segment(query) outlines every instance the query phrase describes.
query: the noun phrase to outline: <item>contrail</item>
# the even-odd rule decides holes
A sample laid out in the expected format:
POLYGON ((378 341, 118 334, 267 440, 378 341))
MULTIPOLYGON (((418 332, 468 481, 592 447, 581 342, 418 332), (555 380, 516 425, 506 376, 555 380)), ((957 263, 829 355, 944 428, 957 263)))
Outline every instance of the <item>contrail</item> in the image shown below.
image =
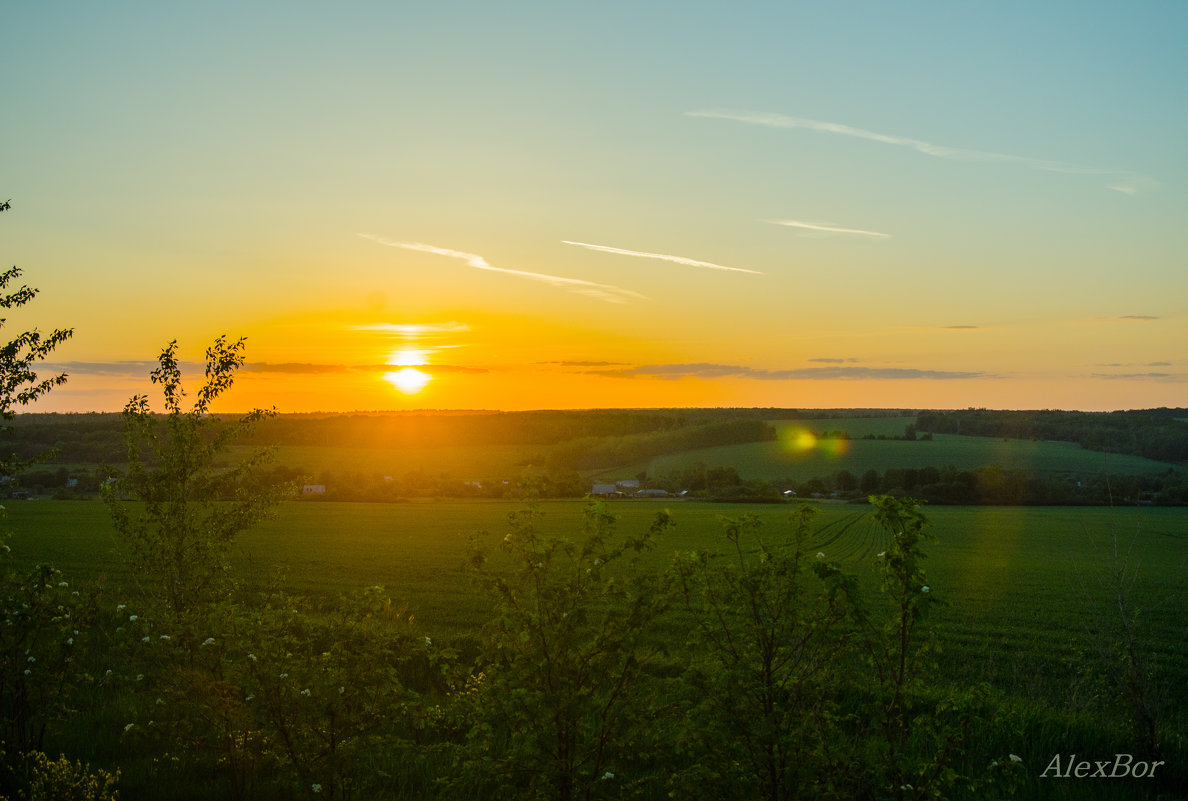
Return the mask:
POLYGON ((726 266, 716 264, 673 255, 634 251, 606 246, 563 240, 563 243, 602 252, 621 255, 662 260, 684 265, 719 270, 763 275, 762 272, 748 269, 726 266))
POLYGON ((798 128, 859 138, 909 148, 934 157, 956 160, 1012 163, 1042 171, 1072 174, 1112 176, 1117 179, 1106 188, 1132 195, 1154 182, 1146 176, 1126 170, 1089 167, 1050 160, 950 147, 911 138, 878 133, 838 123, 793 117, 775 113, 700 110, 685 112, 686 116, 722 119, 777 128, 798 128))
POLYGON ((423 243, 391 241, 374 235, 361 233, 359 236, 386 246, 429 253, 462 260, 475 269, 496 272, 545 283, 555 287, 563 288, 608 302, 622 304, 638 299, 646 299, 644 295, 619 287, 582 280, 513 269, 491 266, 481 255, 453 250, 423 243))
POLYGON ((819 232, 860 235, 879 238, 890 238, 889 234, 867 230, 839 227, 829 223, 816 223, 792 220, 767 220, 768 223, 819 232))

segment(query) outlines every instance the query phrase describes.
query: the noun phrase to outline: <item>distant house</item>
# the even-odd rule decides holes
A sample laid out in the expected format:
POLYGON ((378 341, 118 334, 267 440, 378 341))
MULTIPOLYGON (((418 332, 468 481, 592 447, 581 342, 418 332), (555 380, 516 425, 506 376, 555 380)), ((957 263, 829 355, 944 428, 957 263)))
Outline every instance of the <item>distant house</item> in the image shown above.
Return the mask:
POLYGON ((323 484, 305 484, 302 488, 302 494, 305 495, 324 494, 326 491, 326 486, 323 484))
POLYGON ((642 489, 637 491, 632 495, 635 497, 641 498, 656 497, 670 497, 670 493, 668 491, 661 489, 642 489))
POLYGON ((637 479, 627 479, 625 480, 619 480, 616 482, 616 486, 621 489, 638 489, 640 485, 640 481, 637 479))
POLYGON ((616 484, 594 484, 589 494, 592 496, 609 497, 617 496, 620 494, 616 484))

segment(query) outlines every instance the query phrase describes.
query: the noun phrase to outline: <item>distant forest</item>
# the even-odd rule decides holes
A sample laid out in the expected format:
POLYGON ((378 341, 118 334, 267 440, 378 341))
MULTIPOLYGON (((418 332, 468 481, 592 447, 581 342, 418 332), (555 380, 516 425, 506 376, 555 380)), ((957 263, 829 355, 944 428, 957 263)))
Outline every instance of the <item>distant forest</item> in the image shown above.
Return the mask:
MULTIPOLYGON (((568 451, 577 467, 608 466, 607 460, 626 455, 625 462, 675 450, 765 439, 775 436, 767 427, 739 425, 767 420, 899 415, 904 412, 892 410, 859 410, 835 411, 758 408, 750 409, 713 409, 581 410, 572 411, 283 414, 264 422, 239 445, 269 445, 404 448, 467 445, 506 445, 549 446, 573 442, 568 451), (608 438, 636 438, 624 443, 608 444, 608 438)), ((32 413, 18 415, 11 423, 7 445, 18 459, 29 459, 53 449, 55 462, 116 464, 125 461, 124 422, 120 413, 32 413)))
POLYGON ((1056 411, 998 411, 982 409, 969 409, 962 411, 920 411, 917 417, 916 431, 924 432, 1076 443, 1089 450, 1137 456, 1170 463, 1188 463, 1188 408, 1160 408, 1156 409, 1099 413, 1056 411))

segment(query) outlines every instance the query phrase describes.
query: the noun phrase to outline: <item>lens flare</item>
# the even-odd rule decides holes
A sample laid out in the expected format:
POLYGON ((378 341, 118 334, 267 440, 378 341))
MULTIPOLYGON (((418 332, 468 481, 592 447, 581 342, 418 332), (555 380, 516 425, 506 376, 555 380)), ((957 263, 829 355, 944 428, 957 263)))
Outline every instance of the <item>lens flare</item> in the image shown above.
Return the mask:
POLYGON ((799 428, 786 430, 783 435, 785 442, 785 446, 794 453, 801 454, 806 454, 812 451, 817 445, 817 438, 815 434, 807 429, 799 428))
POLYGON ((409 366, 398 371, 386 373, 383 378, 391 383, 401 392, 405 394, 415 394, 421 391, 433 377, 433 376, 409 366))

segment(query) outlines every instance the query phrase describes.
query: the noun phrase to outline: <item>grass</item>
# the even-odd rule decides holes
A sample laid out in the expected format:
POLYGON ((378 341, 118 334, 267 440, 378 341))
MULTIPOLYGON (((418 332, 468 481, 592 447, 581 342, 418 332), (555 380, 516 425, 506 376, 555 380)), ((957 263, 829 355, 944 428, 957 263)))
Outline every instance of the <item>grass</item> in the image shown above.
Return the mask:
MULTIPOLYGON (((1164 508, 1124 509, 981 507, 938 507, 927 510, 939 542, 929 545, 928 572, 935 596, 950 604, 935 617, 945 642, 945 672, 962 682, 986 680, 1030 694, 1053 694, 1078 658, 1108 595, 1103 584, 1113 560, 1112 532, 1117 531, 1125 548, 1137 531, 1132 553, 1133 601, 1143 609, 1140 619, 1171 675, 1188 683, 1188 650, 1181 641, 1183 573, 1188 557, 1188 510, 1164 508), (1016 675, 1027 681, 1013 686, 1016 675)), ((522 507, 513 501, 414 501, 400 504, 289 503, 271 520, 238 538, 235 563, 242 577, 266 582, 281 570, 291 590, 329 596, 376 583, 386 587, 396 602, 406 604, 427 633, 464 634, 481 623, 486 607, 461 567, 473 534, 490 531, 489 546, 507 531, 507 514, 522 507)), ((116 552, 114 532, 101 502, 10 502, 8 516, 14 558, 22 562, 47 561, 79 579, 106 576, 109 586, 129 586, 132 579, 116 552)), ((677 528, 647 560, 662 570, 673 552, 721 548, 721 515, 755 514, 774 537, 786 530, 787 506, 689 503, 671 504, 677 528)), ((874 585, 873 556, 885 547, 886 535, 870 520, 866 506, 821 504, 813 547, 874 585)), ((545 531, 575 537, 580 534, 580 501, 543 501, 545 531)), ((641 531, 665 505, 646 500, 612 503, 623 531, 641 531)))
MULTIPOLYGON (((1058 749, 1099 747, 1098 759, 1129 747, 1125 733, 1089 716, 1090 700, 1103 689, 1095 645, 1113 641, 1105 634, 1113 618, 1108 576, 1114 564, 1115 533, 1130 566, 1129 600, 1138 613, 1140 642, 1154 657, 1173 732, 1188 724, 1188 647, 1183 640, 1184 570, 1188 563, 1188 510, 1167 508, 938 507, 927 510, 937 541, 926 546, 931 597, 942 602, 930 615, 940 647, 936 688, 988 682, 1008 697, 1008 708, 1018 710, 1019 741, 996 744, 991 752, 1011 750, 1040 770, 1058 749), (1049 723, 1037 710, 1051 710, 1049 723)), ((311 595, 332 595, 375 584, 385 585, 395 602, 406 604, 424 634, 447 640, 472 634, 490 610, 461 566, 472 534, 487 530, 491 547, 507 530, 507 515, 523 507, 517 502, 473 500, 372 504, 288 502, 275 518, 238 538, 235 568, 245 579, 267 581, 280 569, 290 590, 311 595)), ((48 561, 60 567, 73 586, 104 576, 113 596, 135 579, 121 564, 107 512, 100 502, 9 502, 6 526, 16 533, 10 541, 18 565, 48 561)), ((877 580, 874 557, 887 546, 887 534, 872 523, 866 506, 821 503, 812 548, 856 574, 874 599, 877 580)), ((668 505, 678 526, 645 561, 661 571, 675 552, 723 547, 720 517, 754 513, 774 541, 790 531, 787 506, 676 502, 668 505)), ((577 536, 583 503, 579 501, 542 501, 546 532, 577 536)), ((666 504, 646 501, 621 501, 610 505, 624 531, 641 531, 666 504)), ((1055 786, 1041 783, 1027 797, 1049 797, 1055 786)), ((1059 797, 1077 797, 1075 789, 1061 785, 1059 797)))
MULTIPOLYGON (((899 421, 913 418, 880 418, 847 420, 782 422, 776 425, 780 435, 777 440, 694 450, 659 457, 646 464, 622 469, 623 474, 646 469, 649 475, 658 476, 685 470, 699 462, 709 467, 732 466, 746 479, 803 481, 832 474, 844 468, 856 476, 872 469, 881 473, 890 468, 953 467, 963 471, 991 465, 1040 472, 1108 473, 1153 475, 1167 472, 1173 465, 1142 458, 1090 451, 1072 443, 998 439, 957 435, 936 434, 932 441, 811 439, 802 432, 818 434, 833 430, 847 430, 853 438, 874 432, 881 426, 894 427, 889 420, 899 421)), ((901 425, 896 435, 903 435, 901 425)))

